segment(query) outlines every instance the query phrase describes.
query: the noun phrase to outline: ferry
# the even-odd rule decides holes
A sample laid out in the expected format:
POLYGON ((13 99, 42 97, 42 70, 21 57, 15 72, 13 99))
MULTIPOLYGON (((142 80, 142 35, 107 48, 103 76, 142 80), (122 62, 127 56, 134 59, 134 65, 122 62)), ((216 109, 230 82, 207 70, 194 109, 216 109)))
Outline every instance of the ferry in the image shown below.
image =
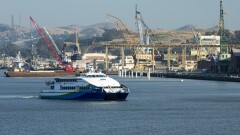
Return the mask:
POLYGON ((101 73, 82 73, 78 76, 74 77, 68 77, 54 78, 54 80, 48 81, 47 80, 46 85, 50 87, 50 89, 45 89, 40 92, 40 98, 45 99, 58 99, 75 100, 73 99, 80 100, 116 100, 120 101, 122 100, 126 100, 127 97, 130 91, 129 90, 125 85, 121 84, 113 78, 109 77, 105 74, 101 73))

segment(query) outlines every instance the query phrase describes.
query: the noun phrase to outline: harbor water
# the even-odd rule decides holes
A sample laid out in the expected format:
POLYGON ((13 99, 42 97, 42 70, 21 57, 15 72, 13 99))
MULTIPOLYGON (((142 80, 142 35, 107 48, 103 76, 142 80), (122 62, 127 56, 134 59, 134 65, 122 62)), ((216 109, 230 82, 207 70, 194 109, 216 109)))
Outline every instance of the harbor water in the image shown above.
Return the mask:
POLYGON ((196 80, 187 80, 164 78, 152 78, 148 81, 147 77, 129 78, 121 78, 113 76, 118 81, 129 87, 131 92, 125 101, 85 101, 53 100, 39 99, 38 95, 42 89, 46 88, 45 81, 52 78, 8 78, 4 77, 3 70, 0 70, 0 135, 51 135, 55 134, 62 135, 150 135, 235 135, 240 134, 240 83, 196 80))

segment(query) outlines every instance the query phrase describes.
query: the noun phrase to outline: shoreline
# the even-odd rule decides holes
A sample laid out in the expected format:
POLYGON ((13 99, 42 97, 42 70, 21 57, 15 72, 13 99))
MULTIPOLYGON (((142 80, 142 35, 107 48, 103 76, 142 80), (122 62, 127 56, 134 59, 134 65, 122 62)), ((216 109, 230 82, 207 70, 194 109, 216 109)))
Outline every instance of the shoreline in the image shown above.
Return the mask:
POLYGON ((238 77, 229 76, 208 74, 179 74, 173 73, 170 73, 162 75, 167 78, 178 78, 187 79, 202 80, 216 81, 220 81, 235 82, 240 82, 240 78, 238 77))

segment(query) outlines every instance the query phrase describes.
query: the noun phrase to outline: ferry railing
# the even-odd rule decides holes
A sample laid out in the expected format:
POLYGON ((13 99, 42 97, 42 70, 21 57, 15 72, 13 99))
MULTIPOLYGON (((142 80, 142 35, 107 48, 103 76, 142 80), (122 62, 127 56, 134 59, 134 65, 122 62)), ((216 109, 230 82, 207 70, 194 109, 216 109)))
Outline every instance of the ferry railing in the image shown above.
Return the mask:
POLYGON ((54 81, 47 81, 44 83, 48 86, 55 84, 54 83, 54 81))
POLYGON ((121 84, 121 89, 122 87, 125 92, 129 92, 129 90, 125 85, 121 84))

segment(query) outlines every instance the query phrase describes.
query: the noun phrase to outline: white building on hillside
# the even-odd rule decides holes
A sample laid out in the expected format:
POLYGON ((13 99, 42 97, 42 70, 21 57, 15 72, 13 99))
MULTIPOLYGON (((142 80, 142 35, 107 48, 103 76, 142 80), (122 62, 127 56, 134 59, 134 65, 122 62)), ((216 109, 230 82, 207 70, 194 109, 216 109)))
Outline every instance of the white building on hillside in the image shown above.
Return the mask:
MULTIPOLYGON (((94 61, 92 60, 101 61, 105 61, 106 57, 106 54, 104 53, 87 53, 83 55, 82 59, 88 61, 94 61)), ((118 58, 116 57, 118 56, 109 55, 108 56, 109 61, 110 60, 118 58)))

